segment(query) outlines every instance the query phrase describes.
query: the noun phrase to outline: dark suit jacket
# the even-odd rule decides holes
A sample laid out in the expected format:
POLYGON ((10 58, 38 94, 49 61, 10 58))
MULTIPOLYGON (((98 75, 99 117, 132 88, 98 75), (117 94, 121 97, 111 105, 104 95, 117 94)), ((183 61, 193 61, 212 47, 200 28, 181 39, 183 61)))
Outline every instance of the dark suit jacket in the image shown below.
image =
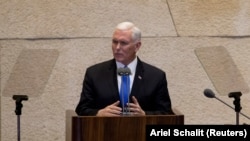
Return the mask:
MULTIPOLYGON (((115 102, 120 99, 119 94, 117 78, 116 66, 115 59, 113 59, 108 61, 97 64, 87 68, 84 79, 83 84, 80 100, 75 110, 79 116, 84 115, 96 115, 98 110, 103 108, 115 102)), ((141 107, 146 113, 147 115, 158 114, 172 114, 171 102, 169 94, 167 85, 167 81, 165 72, 157 68, 142 61, 138 57, 138 62, 134 79, 134 82, 131 90, 130 99, 131 102, 131 96, 135 96, 137 99, 141 107)))

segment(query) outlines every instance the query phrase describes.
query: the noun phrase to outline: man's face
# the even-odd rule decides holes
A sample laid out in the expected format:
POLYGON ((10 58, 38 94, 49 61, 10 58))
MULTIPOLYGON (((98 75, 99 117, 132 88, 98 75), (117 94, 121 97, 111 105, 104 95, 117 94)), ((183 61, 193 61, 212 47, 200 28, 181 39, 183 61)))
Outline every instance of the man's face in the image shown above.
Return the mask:
POLYGON ((141 45, 141 42, 134 42, 132 38, 132 32, 129 30, 115 30, 114 34, 113 32, 112 47, 113 55, 116 60, 117 61, 123 63, 124 65, 128 65, 131 61, 133 61, 136 56, 136 53, 139 49, 141 45))

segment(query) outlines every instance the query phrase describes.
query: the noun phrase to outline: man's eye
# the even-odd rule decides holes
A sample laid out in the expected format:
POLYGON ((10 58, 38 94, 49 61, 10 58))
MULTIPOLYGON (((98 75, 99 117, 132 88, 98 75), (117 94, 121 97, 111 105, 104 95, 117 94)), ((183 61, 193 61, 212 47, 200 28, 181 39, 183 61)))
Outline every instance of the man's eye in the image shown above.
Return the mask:
POLYGON ((129 43, 125 42, 120 42, 121 45, 127 45, 129 43))
POLYGON ((124 41, 120 41, 114 40, 113 41, 112 40, 113 44, 120 44, 122 46, 128 45, 129 43, 124 41))
POLYGON ((118 41, 114 40, 113 39, 113 44, 118 44, 118 41))

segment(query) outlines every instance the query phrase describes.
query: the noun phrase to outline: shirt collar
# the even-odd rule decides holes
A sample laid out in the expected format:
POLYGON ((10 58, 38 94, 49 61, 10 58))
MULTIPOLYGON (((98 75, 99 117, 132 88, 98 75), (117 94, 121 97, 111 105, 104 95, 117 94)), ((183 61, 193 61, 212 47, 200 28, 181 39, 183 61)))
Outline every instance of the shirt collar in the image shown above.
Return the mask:
MULTIPOLYGON (((137 56, 132 62, 127 65, 127 67, 129 67, 131 71, 132 74, 134 74, 136 69, 136 66, 138 61, 137 56)), ((116 62, 117 68, 121 68, 125 67, 125 65, 117 61, 116 62)))

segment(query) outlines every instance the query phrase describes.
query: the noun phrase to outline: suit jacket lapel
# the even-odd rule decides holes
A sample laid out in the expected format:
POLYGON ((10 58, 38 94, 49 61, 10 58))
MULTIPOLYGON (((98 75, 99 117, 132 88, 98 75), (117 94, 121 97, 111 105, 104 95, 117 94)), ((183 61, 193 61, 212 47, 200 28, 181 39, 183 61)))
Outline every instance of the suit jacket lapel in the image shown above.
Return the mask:
POLYGON ((119 95, 118 85, 117 78, 117 74, 116 70, 117 71, 115 59, 113 59, 110 61, 110 65, 109 70, 110 71, 109 75, 110 75, 109 77, 113 79, 108 79, 107 83, 109 83, 110 88, 113 93, 114 91, 113 95, 115 99, 119 99, 120 98, 119 95))
POLYGON ((144 69, 142 61, 138 58, 137 67, 136 65, 136 70, 134 78, 134 82, 132 86, 131 96, 136 96, 137 98, 137 95, 140 95, 138 94, 143 93, 144 87, 144 79, 143 81, 144 75, 144 69))

